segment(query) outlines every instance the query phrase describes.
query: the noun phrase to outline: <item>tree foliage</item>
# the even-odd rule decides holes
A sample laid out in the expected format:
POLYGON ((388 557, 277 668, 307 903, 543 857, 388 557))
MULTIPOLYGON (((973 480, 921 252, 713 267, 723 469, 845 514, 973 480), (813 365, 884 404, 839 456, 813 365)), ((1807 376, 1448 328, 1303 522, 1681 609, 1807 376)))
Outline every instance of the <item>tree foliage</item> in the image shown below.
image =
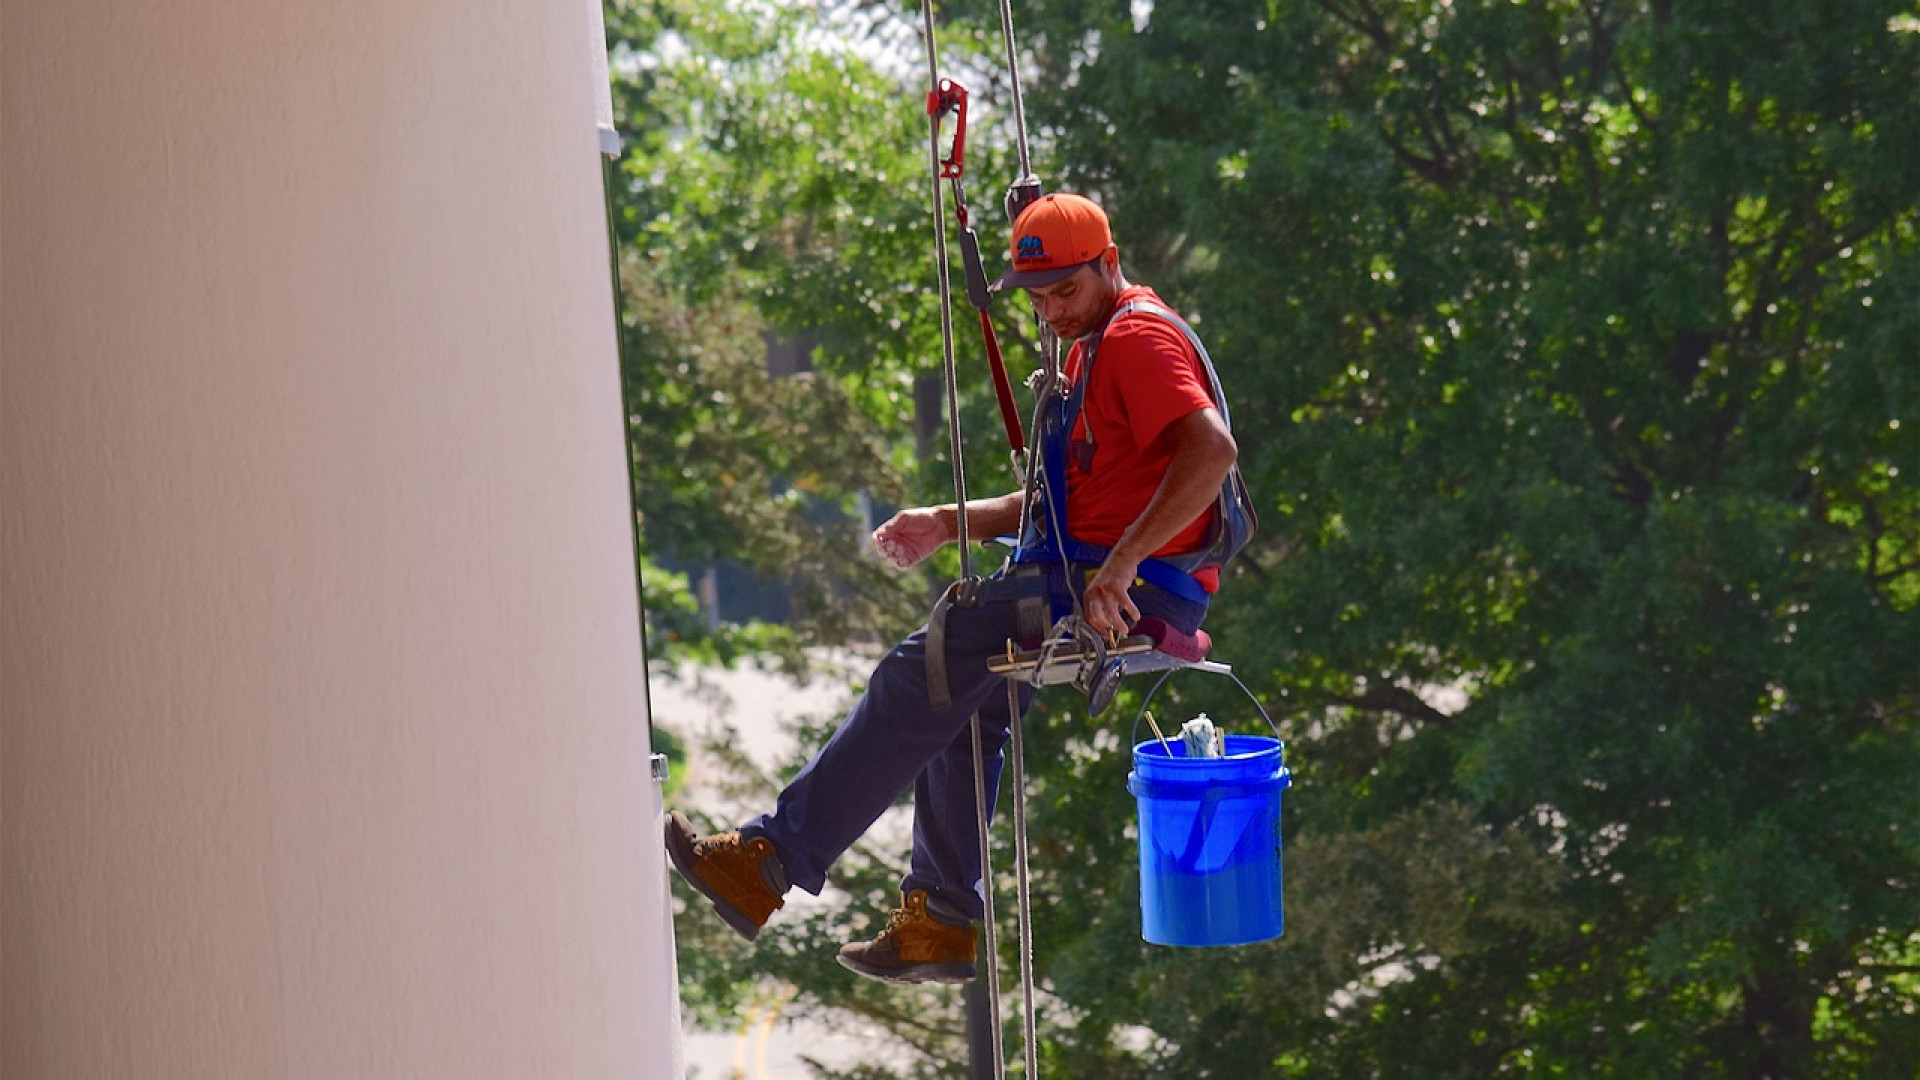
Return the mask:
MULTIPOLYGON (((1920 634, 1920 489, 1913 480, 1920 381, 1920 229, 1911 149, 1920 143, 1919 44, 1893 4, 1325 3, 1159 5, 1142 33, 1116 8, 1029 4, 1049 121, 1074 184, 1107 194, 1135 267, 1199 314, 1244 417, 1243 453, 1284 534, 1226 587, 1214 623, 1236 662, 1286 702, 1302 777, 1293 794, 1295 931, 1245 960, 1143 957, 1130 995, 1095 997, 1074 1052, 1105 1061, 1103 1033, 1152 1008, 1169 1046, 1157 1076, 1484 1075, 1497 1070, 1605 1075, 1894 1076, 1915 1071, 1914 955, 1920 634), (1190 972, 1195 995, 1229 969, 1269 1008, 1223 1044, 1202 1000, 1167 1008, 1167 968, 1190 972), (1463 702, 1436 709, 1431 687, 1460 691, 1463 702)), ((1062 844, 1092 843, 1111 804, 1062 844)), ((1087 923, 1122 918, 1116 903, 1074 912, 1087 923)), ((1070 924, 1053 955, 1073 954, 1070 924)))
MULTIPOLYGON (((811 36, 809 13, 781 5, 668 3, 609 7, 619 127, 627 142, 614 189, 624 315, 625 389, 644 546, 655 557, 691 562, 730 560, 787 582, 796 597, 795 642, 835 641, 903 626, 918 603, 916 591, 869 572, 854 514, 857 494, 904 502, 918 469, 902 436, 912 428, 914 380, 930 352, 924 260, 913 236, 917 171, 911 118, 894 107, 889 83, 857 54, 811 36), (778 341, 807 352, 808 371, 780 378, 768 371, 767 349, 778 341)), ((712 640, 693 620, 680 620, 661 655, 683 642, 712 640)))
MULTIPOLYGON (((1140 944, 1123 703, 1102 726, 1052 694, 1028 724, 1045 1074, 1128 1077, 1603 1075, 1622 1077, 1910 1077, 1920 1066, 1920 362, 1920 25, 1897 0, 1701 2, 1186 0, 1158 5, 1018 3, 1028 109, 1055 187, 1095 193, 1113 212, 1124 264, 1196 319, 1233 398, 1243 462, 1268 528, 1223 588, 1210 621, 1222 653, 1273 708, 1288 737, 1297 782, 1287 798, 1288 935, 1275 944, 1227 951, 1170 951, 1140 944)), ((665 314, 640 320, 640 443, 649 518, 713 543, 757 527, 761 510, 726 512, 726 480, 819 473, 834 492, 865 482, 858 455, 884 455, 900 497, 932 497, 941 461, 909 459, 913 378, 938 351, 924 219, 925 121, 913 97, 846 53, 792 56, 797 30, 760 8, 670 6, 614 20, 639 51, 705 20, 732 21, 682 63, 634 72, 628 222, 665 313, 718 303, 757 328, 815 329, 830 341, 804 403, 744 383, 723 401, 698 349, 665 314), (773 412, 822 425, 817 446, 755 418, 773 412), (825 129, 863 165, 848 176, 808 133, 825 129)), ((845 919, 776 929, 756 958, 831 1006, 911 1016, 823 962, 845 919)), ((1236 690, 1185 675, 1166 707, 1248 717, 1236 690)), ((885 896, 884 855, 839 870, 861 905, 885 896)), ((928 1034, 926 1074, 956 1076, 952 1030, 928 1034)), ((993 10, 946 11, 963 46, 993 10)), ((968 428, 996 439, 973 382, 968 428)))

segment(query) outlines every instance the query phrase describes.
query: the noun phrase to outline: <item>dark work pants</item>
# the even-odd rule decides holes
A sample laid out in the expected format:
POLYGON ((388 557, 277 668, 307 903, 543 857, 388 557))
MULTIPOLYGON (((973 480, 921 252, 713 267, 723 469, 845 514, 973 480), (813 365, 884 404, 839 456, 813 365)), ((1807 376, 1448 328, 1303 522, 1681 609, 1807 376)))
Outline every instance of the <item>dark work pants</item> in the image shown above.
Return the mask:
MULTIPOLYGON (((742 826, 746 835, 764 835, 773 843, 792 883, 817 895, 824 886, 829 868, 911 784, 914 791, 914 838, 910 872, 902 882, 902 891, 925 890, 939 906, 977 921, 983 912, 970 718, 979 712, 990 816, 1011 724, 1006 680, 986 670, 987 659, 1003 654, 1016 632, 1015 602, 1023 585, 1004 571, 983 583, 977 605, 951 607, 946 617, 947 680, 952 705, 937 711, 930 706, 925 664, 928 631, 924 626, 894 647, 877 665, 861 698, 832 737, 780 794, 774 811, 742 826)), ((1146 585, 1136 585, 1131 593, 1143 616, 1156 616, 1190 634, 1199 627, 1207 606, 1146 585)), ((1057 612, 1069 610, 1065 568, 1054 566, 1023 586, 1052 596, 1057 612)), ((1015 683, 1021 714, 1031 705, 1034 688, 1015 683)), ((1078 567, 1082 583, 1089 568, 1078 567)))

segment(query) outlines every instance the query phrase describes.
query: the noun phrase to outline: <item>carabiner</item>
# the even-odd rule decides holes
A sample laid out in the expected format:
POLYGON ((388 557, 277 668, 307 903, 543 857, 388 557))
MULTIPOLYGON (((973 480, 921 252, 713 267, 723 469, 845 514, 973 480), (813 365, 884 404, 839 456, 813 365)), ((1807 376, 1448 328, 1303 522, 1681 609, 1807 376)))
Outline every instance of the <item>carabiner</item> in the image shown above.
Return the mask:
POLYGON ((957 179, 964 174, 964 145, 968 92, 965 87, 951 80, 942 78, 935 90, 928 92, 926 113, 937 121, 951 111, 957 115, 951 154, 941 159, 940 178, 945 179, 957 179))

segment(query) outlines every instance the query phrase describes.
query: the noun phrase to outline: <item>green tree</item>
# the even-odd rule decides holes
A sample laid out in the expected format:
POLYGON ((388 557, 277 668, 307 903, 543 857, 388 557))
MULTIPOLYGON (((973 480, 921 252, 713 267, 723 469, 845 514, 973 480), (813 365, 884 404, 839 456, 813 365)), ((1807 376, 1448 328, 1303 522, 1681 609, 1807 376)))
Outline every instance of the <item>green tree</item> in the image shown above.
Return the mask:
MULTIPOLYGON (((1063 1073, 1198 1077, 1272 1075, 1908 1076, 1920 1068, 1913 964, 1920 958, 1920 737, 1920 436, 1920 173, 1920 37, 1899 3, 1761 4, 1208 2, 1157 5, 1137 32, 1125 6, 1040 2, 1026 6, 1039 111, 1075 186, 1107 197, 1129 265, 1196 314, 1234 395, 1250 482, 1268 503, 1268 544, 1227 584, 1212 622, 1224 651, 1283 711, 1300 777, 1289 801, 1291 932, 1280 944, 1228 954, 1175 955, 1130 944, 1117 778, 1042 777, 1045 956, 1064 1010, 1048 1049, 1063 1073), (1145 1053, 1116 1049, 1114 1035, 1137 1023, 1154 1033, 1145 1053)), ((1075 762, 1071 725, 1046 723, 1040 761, 1075 762)))
POLYGON ((617 122, 626 140, 615 196, 625 313, 625 379, 644 547, 652 555, 702 561, 732 560, 789 584, 796 594, 798 641, 833 641, 908 617, 909 593, 864 570, 851 517, 859 492, 890 502, 904 498, 913 464, 901 438, 913 420, 912 381, 927 352, 926 322, 900 310, 918 303, 904 252, 913 209, 912 124, 884 98, 882 83, 856 54, 805 47, 806 12, 775 5, 666 3, 610 7, 608 32, 615 43, 617 122), (778 340, 809 345, 810 370, 787 378, 768 373, 767 347, 778 340))
MULTIPOLYGON (((937 394, 942 353, 934 282, 924 87, 874 62, 897 59, 918 41, 898 18, 856 0, 815 9, 756 0, 719 4, 665 2, 609 5, 618 127, 627 141, 614 191, 625 310, 626 389, 645 546, 650 553, 689 559, 728 558, 789 582, 800 594, 798 627, 803 640, 830 642, 894 634, 916 621, 934 576, 876 577, 856 555, 862 537, 817 511, 824 503, 849 513, 862 492, 885 504, 952 498, 943 403, 937 394), (766 347, 775 340, 809 345, 810 372, 777 379, 766 372, 766 347)), ((985 431, 985 366, 963 352, 969 431, 985 431)), ((975 169, 1004 173, 1005 146, 977 135, 968 146, 975 169)), ((956 26, 950 54, 967 59, 983 47, 974 32, 956 26)), ((975 466, 976 482, 1000 491, 1012 486, 1004 470, 975 466)), ((977 437, 969 443, 976 461, 1005 459, 977 437)), ((950 559, 931 573, 952 573, 950 559)))

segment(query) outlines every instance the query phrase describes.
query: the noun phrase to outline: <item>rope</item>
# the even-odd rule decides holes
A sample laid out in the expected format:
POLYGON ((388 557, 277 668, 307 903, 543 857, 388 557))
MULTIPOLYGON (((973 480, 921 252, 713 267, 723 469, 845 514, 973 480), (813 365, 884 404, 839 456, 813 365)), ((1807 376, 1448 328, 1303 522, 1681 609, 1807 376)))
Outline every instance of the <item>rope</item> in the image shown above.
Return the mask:
POLYGON ((1018 690, 1014 680, 1007 680, 1011 733, 1011 751, 1013 770, 1013 796, 1018 918, 1019 954, 1023 1004, 1023 1048, 1025 1056, 1025 1074, 1028 1080, 1038 1080, 1033 948, 1026 812, 1024 795, 1026 790, 1022 725, 1018 710, 1018 690))
MULTIPOLYGON (((940 118, 931 116, 929 146, 937 272, 940 302, 939 309, 943 348, 943 365, 949 412, 950 449, 956 501, 957 538, 960 556, 960 577, 964 582, 973 579, 966 509, 967 504, 961 436, 951 309, 951 293, 945 223, 945 208, 939 140, 940 118)), ((934 31, 932 0, 922 0, 925 50, 931 86, 937 91, 939 78, 934 31)))
POLYGON ((1011 0, 1001 0, 999 7, 1006 57, 1006 62, 1010 80, 1012 109, 1016 127, 1016 148, 1020 179, 1024 181, 1032 177, 1025 115, 1018 71, 1017 56, 1012 24, 1011 0))
POLYGON ((1004 1059, 1000 985, 994 896, 988 858, 990 851, 990 826, 985 808, 988 804, 983 757, 983 738, 978 713, 972 718, 971 731, 976 801, 976 822, 980 847, 982 880, 984 965, 986 970, 990 1013, 989 1026, 994 1053, 993 1073, 995 1080, 1004 1079, 1004 1059))
MULTIPOLYGON (((1017 922, 1023 1010, 1023 1048, 1026 1080, 1039 1080, 1030 880, 1025 793, 1024 747, 1017 686, 1009 679, 1007 684, 1011 739, 1017 896, 1017 922)), ((1018 178, 1003 201, 1010 223, 1039 192, 1039 181, 1033 176, 1010 0, 1000 0, 999 6, 1015 126, 1018 178)), ((1033 430, 1041 432, 1039 411, 1060 379, 1060 351, 1057 337, 1043 323, 1040 333, 1042 372, 1033 430)), ((1029 460, 1024 471, 1024 491, 1016 536, 1024 536, 1043 468, 1032 468, 1029 460)), ((979 804, 982 827, 982 863, 985 867, 985 803, 979 804)), ((1077 614, 1080 600, 1070 583, 1070 566, 1064 566, 1077 614)), ((998 1032, 997 970, 994 999, 996 1011, 995 1028, 998 1032)), ((1019 463, 1023 456, 1017 447, 1013 456, 1019 463)), ((976 771, 984 767, 976 756, 976 771)), ((1064 492, 1055 493, 1064 502, 1064 492)))
MULTIPOLYGON (((964 215, 964 198, 957 174, 959 152, 956 147, 953 174, 943 170, 937 97, 941 88, 931 0, 922 0, 923 39, 931 88, 929 154, 945 382, 949 415, 950 450, 956 503, 956 538, 960 548, 960 601, 965 603, 973 579, 966 510, 967 504, 951 312, 952 300, 941 179, 952 176, 958 211, 964 215)), ((1019 946, 1023 999, 1023 1037, 1026 1080, 1039 1080, 1030 885, 1026 832, 1024 755, 1017 686, 1010 679, 1007 684, 1012 746, 1019 946)), ((976 711, 971 722, 985 945, 995 1080, 1004 1080, 1005 1068, 991 854, 990 820, 981 719, 976 711)), ((1020 90, 1010 0, 1001 0, 1000 10, 1016 128, 1016 143, 1020 177, 1005 200, 1010 217, 1026 204, 1016 200, 1038 196, 1038 182, 1032 176, 1024 108, 1020 90)), ((1043 326, 1041 351, 1048 387, 1057 385, 1059 373, 1058 340, 1043 326)), ((1020 525, 1024 535, 1039 470, 1027 469, 1020 525)), ((1018 469, 1021 446, 1011 438, 1017 420, 1008 426, 1018 469)), ((1005 413, 1011 391, 996 384, 1005 413)), ((983 305, 980 314, 991 344, 991 330, 983 305)))
MULTIPOLYGON (((949 412, 950 449, 956 502, 956 537, 960 550, 960 583, 972 580, 963 457, 951 312, 952 299, 945 228, 945 214, 940 145, 940 115, 930 108, 929 164, 933 196, 933 212, 944 374, 949 412)), ((1005 1072, 994 892, 991 868, 991 847, 981 719, 977 711, 970 719, 983 907, 983 931, 987 974, 994 1080, 1004 1080, 1005 1072)), ((923 34, 930 86, 937 95, 940 83, 931 0, 922 0, 923 34)), ((929 657, 945 643, 930 643, 929 657)), ((1032 1080, 1037 1074, 1029 1066, 1028 1077, 1032 1080)))

